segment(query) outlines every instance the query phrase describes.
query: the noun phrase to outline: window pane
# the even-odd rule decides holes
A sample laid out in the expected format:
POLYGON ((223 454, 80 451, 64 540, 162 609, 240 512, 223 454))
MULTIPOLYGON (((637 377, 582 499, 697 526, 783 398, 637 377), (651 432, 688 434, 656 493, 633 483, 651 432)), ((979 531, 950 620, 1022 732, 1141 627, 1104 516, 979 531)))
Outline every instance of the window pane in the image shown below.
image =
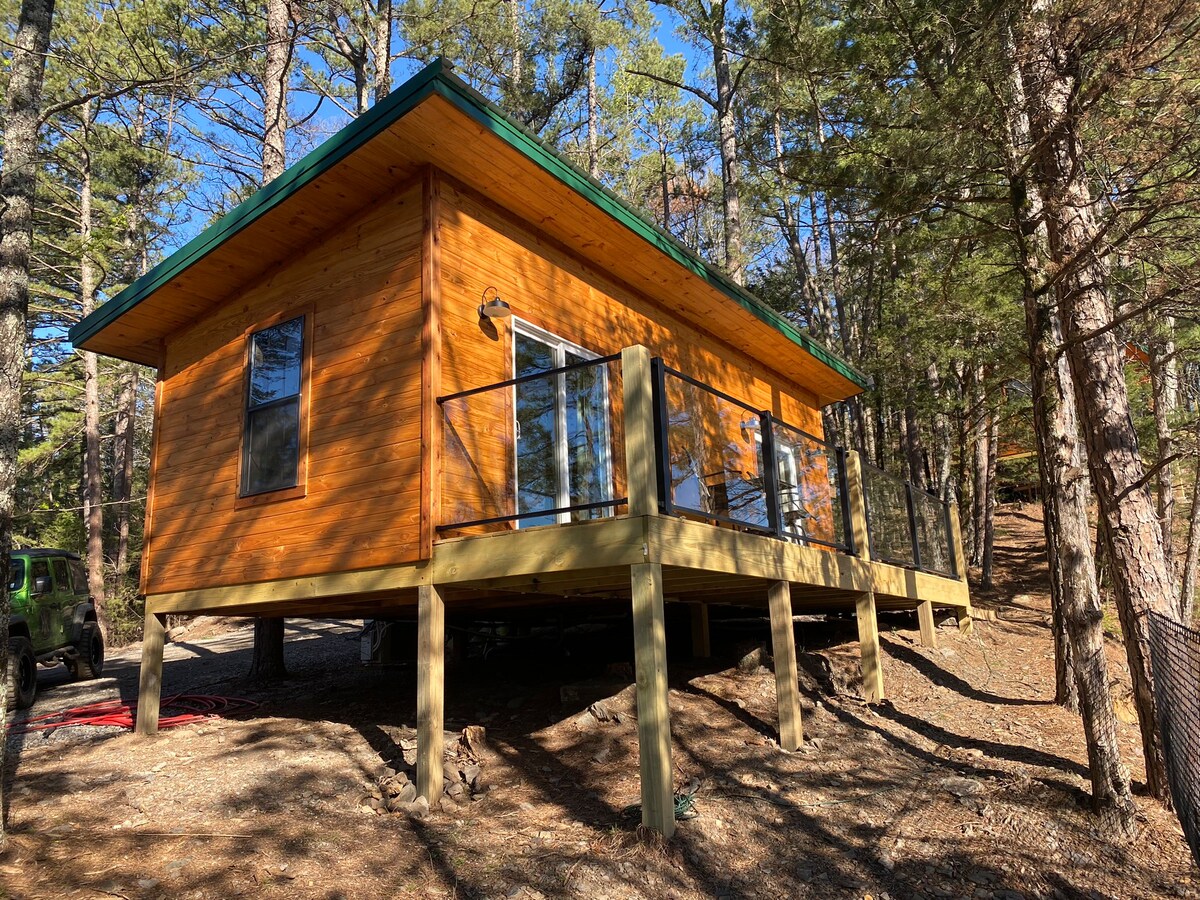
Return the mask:
POLYGON ((87 579, 85 570, 82 563, 76 560, 70 560, 69 563, 75 592, 81 594, 87 592, 87 579))
POLYGON ((70 592, 72 589, 66 561, 62 559, 54 559, 53 563, 55 583, 55 589, 59 592, 70 592))
POLYGON ((10 568, 9 591, 18 591, 24 586, 25 572, 25 561, 22 559, 13 559, 10 563, 10 568))
POLYGON ((248 413, 243 494, 251 494, 295 486, 298 479, 299 433, 299 397, 292 400, 248 413))
POLYGON ((252 338, 251 357, 251 370, 249 407, 253 408, 271 401, 298 394, 300 390, 301 365, 304 319, 300 317, 254 334, 252 338))
POLYGON ((31 572, 31 594, 37 594, 37 579, 42 578, 49 579, 50 571, 48 561, 44 560, 36 560, 32 561, 31 572))

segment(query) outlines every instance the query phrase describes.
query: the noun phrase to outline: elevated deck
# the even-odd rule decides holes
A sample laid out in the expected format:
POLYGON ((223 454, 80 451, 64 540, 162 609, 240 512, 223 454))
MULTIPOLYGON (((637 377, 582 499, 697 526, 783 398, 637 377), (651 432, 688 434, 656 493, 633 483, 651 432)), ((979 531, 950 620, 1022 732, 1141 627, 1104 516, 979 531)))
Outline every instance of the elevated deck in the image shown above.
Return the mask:
MULTIPOLYGON (((782 747, 793 751, 803 742, 792 617, 797 613, 853 610, 859 626, 863 691, 869 701, 884 698, 876 610, 917 610, 924 642, 934 643, 934 608, 950 609, 964 632, 971 629, 971 605, 955 508, 863 463, 856 453, 838 448, 652 360, 644 347, 630 347, 617 356, 567 366, 439 398, 446 411, 444 449, 436 451, 440 479, 432 506, 440 515, 428 559, 415 564, 150 596, 147 605, 141 708, 157 710, 164 615, 178 613, 385 617, 415 615, 418 624, 419 716, 418 789, 432 801, 441 791, 445 615, 544 606, 620 605, 632 609, 637 679, 643 822, 669 836, 674 829, 664 603, 693 604, 693 639, 706 640, 709 605, 766 606, 771 620, 782 747), (591 366, 589 403, 591 444, 532 457, 521 443, 522 425, 515 388, 538 381, 558 387, 558 434, 566 431, 561 407, 565 378, 591 366), (570 464, 586 457, 592 474, 579 486, 570 464)), ((541 418, 525 421, 527 435, 554 410, 552 389, 541 391, 541 418)), ((139 732, 155 730, 156 715, 139 716, 139 732)))

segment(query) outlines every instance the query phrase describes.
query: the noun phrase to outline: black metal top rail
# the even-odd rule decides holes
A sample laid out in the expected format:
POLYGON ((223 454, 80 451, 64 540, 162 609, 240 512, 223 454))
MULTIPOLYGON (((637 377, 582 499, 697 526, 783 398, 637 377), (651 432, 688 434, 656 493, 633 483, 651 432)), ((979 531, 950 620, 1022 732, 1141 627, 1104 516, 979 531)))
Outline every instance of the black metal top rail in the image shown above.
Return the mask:
POLYGON ((447 402, 464 398, 492 390, 515 386, 532 381, 565 373, 571 371, 599 365, 604 365, 621 359, 621 353, 585 360, 558 367, 544 370, 487 385, 436 397, 436 403, 441 405, 447 402))

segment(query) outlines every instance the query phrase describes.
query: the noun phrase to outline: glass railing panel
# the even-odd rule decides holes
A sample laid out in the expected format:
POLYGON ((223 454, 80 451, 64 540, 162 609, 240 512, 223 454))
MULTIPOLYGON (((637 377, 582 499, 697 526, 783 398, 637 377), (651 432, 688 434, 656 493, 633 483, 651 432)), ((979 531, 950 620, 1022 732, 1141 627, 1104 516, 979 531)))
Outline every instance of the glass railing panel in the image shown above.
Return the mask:
POLYGON ((761 456, 760 418, 755 409, 666 369, 661 385, 660 410, 660 434, 666 449, 660 449, 660 472, 665 483, 663 487, 669 511, 685 513, 736 526, 765 531, 770 530, 761 456))
POLYGON ((909 518, 906 485, 904 481, 864 462, 861 468, 872 559, 900 566, 915 567, 912 536, 909 518))
POLYGON ((837 448, 803 431, 770 418, 776 464, 776 487, 778 498, 780 529, 783 535, 797 541, 848 550, 847 529, 847 512, 844 500, 844 474, 841 467, 841 454, 837 448))
POLYGON ((439 398, 443 420, 443 443, 439 532, 492 531, 580 521, 614 515, 625 499, 624 444, 619 356, 587 361, 574 357, 563 367, 439 398))
POLYGON ((949 577, 955 577, 953 554, 947 505, 940 498, 912 487, 911 492, 921 570, 949 577))

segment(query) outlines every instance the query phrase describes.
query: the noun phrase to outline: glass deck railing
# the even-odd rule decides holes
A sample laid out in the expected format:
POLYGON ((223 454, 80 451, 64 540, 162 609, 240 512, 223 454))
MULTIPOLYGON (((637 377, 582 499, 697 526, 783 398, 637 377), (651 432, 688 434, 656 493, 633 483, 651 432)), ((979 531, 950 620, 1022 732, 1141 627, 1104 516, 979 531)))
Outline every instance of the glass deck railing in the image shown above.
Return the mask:
MULTIPOLYGON (((476 533, 583 521, 616 515, 626 503, 623 389, 620 354, 590 360, 568 356, 566 365, 538 370, 498 383, 438 397, 444 421, 438 533, 476 533)), ((845 451, 767 412, 653 359, 651 370, 660 512, 855 555, 845 451)), ((871 559, 957 578, 948 504, 865 462, 860 467, 871 559)))

